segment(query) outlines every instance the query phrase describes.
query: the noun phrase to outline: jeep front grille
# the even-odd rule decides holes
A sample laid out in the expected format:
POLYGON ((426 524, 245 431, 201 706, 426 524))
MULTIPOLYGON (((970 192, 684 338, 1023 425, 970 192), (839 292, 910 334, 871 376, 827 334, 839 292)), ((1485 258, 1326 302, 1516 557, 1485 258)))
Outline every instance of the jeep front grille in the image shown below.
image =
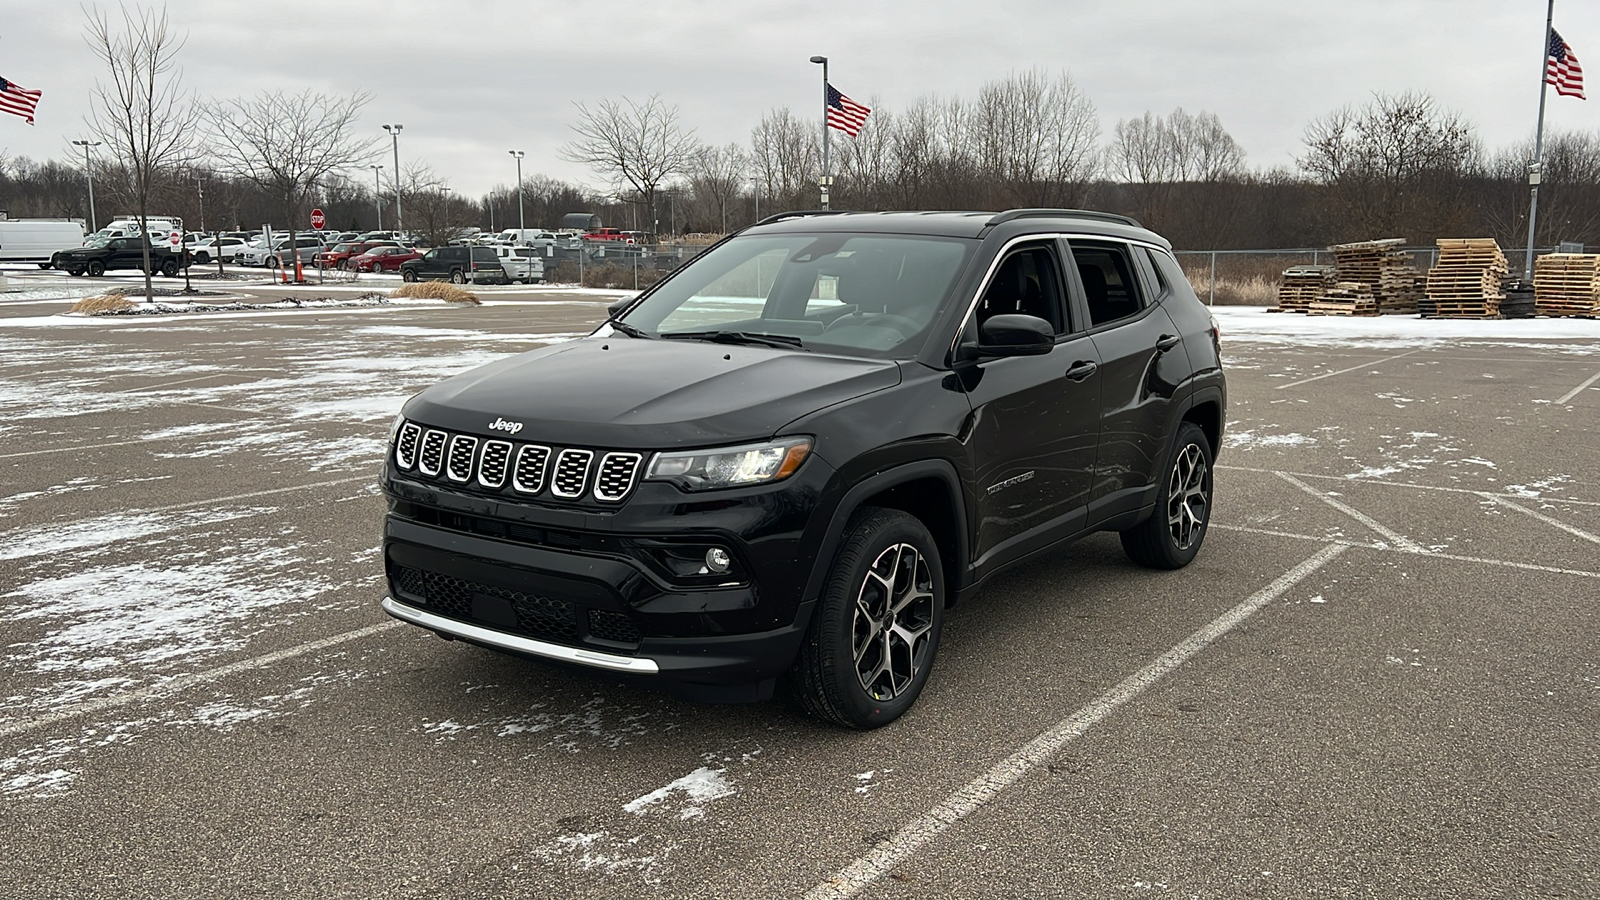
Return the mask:
POLYGON ((403 469, 411 469, 415 464, 416 453, 421 431, 420 427, 413 423, 404 423, 397 438, 395 458, 397 464, 403 469))
POLYGON ((467 435, 457 434, 451 440, 446 474, 450 480, 464 484, 472 478, 474 460, 478 439, 467 435))
POLYGON ((551 451, 547 446, 524 445, 519 449, 513 479, 513 487, 518 491, 531 494, 536 494, 543 490, 551 451))
POLYGON ((437 430, 429 430, 424 437, 418 463, 419 470, 425 475, 438 476, 443 462, 443 457, 447 436, 445 432, 437 430))
POLYGON ((592 451, 575 449, 566 449, 561 452, 557 458, 551 490, 553 495, 565 499, 574 499, 582 496, 587 480, 589 467, 594 455, 592 451))
POLYGON ((479 484, 485 487, 498 489, 505 484, 508 462, 513 445, 505 441, 490 440, 485 443, 480 463, 478 478, 479 484))
POLYGON ((623 499, 631 488, 642 457, 640 453, 626 452, 612 452, 606 454, 597 471, 593 495, 599 500, 613 502, 623 499))

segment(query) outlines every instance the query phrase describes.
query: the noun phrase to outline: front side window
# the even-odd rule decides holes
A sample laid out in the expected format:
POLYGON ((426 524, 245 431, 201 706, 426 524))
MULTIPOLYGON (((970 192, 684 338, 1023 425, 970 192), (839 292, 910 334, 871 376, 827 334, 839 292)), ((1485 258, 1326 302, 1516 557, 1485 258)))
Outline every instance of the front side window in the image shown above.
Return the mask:
POLYGON ((1060 272, 1051 245, 1042 243, 1023 246, 1010 251, 996 268, 982 294, 976 312, 979 325, 990 316, 1004 314, 1023 314, 1037 317, 1049 322, 1057 335, 1070 331, 1068 318, 1064 314, 1060 272))
POLYGON ((773 336, 783 343, 828 351, 880 357, 903 357, 915 354, 976 245, 976 241, 938 237, 841 233, 793 234, 737 237, 706 252, 644 298, 623 319, 628 326, 665 337, 707 337, 718 333, 773 336))
POLYGON ((1073 240, 1069 242, 1084 291, 1092 328, 1139 314, 1145 306, 1128 246, 1117 242, 1073 240))

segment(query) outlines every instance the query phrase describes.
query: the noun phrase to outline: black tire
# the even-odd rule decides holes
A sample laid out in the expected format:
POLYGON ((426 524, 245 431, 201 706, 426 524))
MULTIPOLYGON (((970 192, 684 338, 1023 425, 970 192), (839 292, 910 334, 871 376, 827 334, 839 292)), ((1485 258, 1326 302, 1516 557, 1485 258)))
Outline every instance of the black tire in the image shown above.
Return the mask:
POLYGON ((891 723, 913 705, 925 685, 937 651, 945 605, 945 583, 936 543, 922 522, 903 511, 865 507, 853 514, 797 659, 787 678, 790 692, 810 715, 857 730, 875 728, 891 723))
POLYGON ((462 270, 452 270, 449 279, 452 284, 465 284, 467 280, 465 274, 462 270))
POLYGON ((207 264, 210 260, 210 254, 206 251, 197 251, 193 257, 193 262, 202 265, 207 264))
POLYGON ((179 270, 179 266, 176 260, 168 259, 161 265, 161 274, 166 277, 172 278, 177 276, 179 270))
POLYGON ((1146 521, 1120 533, 1125 552, 1134 562, 1147 567, 1162 569, 1179 569, 1192 561, 1202 545, 1213 505, 1213 456, 1210 444, 1203 431, 1193 422, 1180 423, 1166 470, 1161 481, 1158 506, 1146 521))
POLYGON ((415 283, 419 280, 416 271, 413 269, 402 269, 402 281, 410 283, 415 283))
POLYGON ((105 267, 102 261, 96 260, 92 260, 87 264, 86 271, 90 277, 99 277, 103 275, 105 271, 105 267))

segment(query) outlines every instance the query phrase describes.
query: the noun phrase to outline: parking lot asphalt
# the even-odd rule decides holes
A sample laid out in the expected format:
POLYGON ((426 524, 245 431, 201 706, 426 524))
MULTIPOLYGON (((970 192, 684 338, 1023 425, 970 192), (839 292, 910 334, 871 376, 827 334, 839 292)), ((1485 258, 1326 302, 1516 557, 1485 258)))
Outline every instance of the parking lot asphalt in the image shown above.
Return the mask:
POLYGON ((547 290, 496 293, 482 308, 390 307, 91 320, 62 318, 64 299, 0 294, 0 713, 0 897, 1302 897, 1579 897, 1600 895, 1600 448, 1600 333, 1593 323, 1434 340, 1412 322, 1392 335, 1263 335, 1271 317, 1220 310, 1231 399, 1212 528, 1194 565, 1171 574, 1132 567, 1113 535, 1097 535, 1008 572, 949 614, 937 667, 919 705, 890 728, 855 734, 806 719, 787 703, 708 707, 439 639, 383 616, 377 471, 389 422, 404 397, 443 376, 592 329, 610 296, 547 290))

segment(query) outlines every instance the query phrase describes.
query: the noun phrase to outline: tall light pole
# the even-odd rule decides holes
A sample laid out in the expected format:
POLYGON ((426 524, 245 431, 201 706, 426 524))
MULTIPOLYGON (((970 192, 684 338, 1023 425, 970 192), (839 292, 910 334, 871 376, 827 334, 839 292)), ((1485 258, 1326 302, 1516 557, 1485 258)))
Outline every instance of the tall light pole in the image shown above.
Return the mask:
POLYGON ((829 139, 827 119, 828 107, 828 59, 824 56, 812 56, 809 62, 822 65, 822 78, 823 82, 822 101, 823 170, 820 182, 821 196, 821 208, 825 210, 830 209, 830 200, 829 196, 831 183, 829 152, 829 139))
POLYGON ((85 159, 85 170, 88 186, 88 194, 90 210, 90 225, 89 232, 92 233, 97 230, 92 178, 92 166, 90 160, 90 148, 101 146, 103 141, 73 140, 71 144, 83 147, 85 159))
POLYGON ((394 159, 394 179, 396 198, 396 230, 403 240, 404 235, 403 220, 400 191, 400 169, 398 159, 398 134, 404 127, 400 124, 383 124, 382 127, 392 136, 394 159))
POLYGON ((382 231, 381 190, 380 174, 384 166, 380 164, 373 164, 369 166, 374 170, 375 184, 375 208, 377 216, 377 222, 375 230, 382 231))
MULTIPOLYGON (((521 162, 525 155, 524 151, 514 149, 507 152, 516 159, 517 181, 517 189, 519 216, 519 231, 525 230, 525 223, 523 203, 523 186, 521 172, 521 162)), ((525 238, 525 235, 519 235, 519 239, 525 238)))

